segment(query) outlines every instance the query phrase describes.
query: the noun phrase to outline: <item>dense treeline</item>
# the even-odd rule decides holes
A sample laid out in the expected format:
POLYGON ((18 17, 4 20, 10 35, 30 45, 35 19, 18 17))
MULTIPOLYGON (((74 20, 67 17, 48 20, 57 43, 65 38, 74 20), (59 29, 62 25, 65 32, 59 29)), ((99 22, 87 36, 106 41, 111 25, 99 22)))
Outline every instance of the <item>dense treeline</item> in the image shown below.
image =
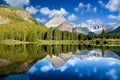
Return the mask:
POLYGON ((38 24, 40 25, 31 24, 26 22, 27 23, 23 22, 19 22, 21 23, 17 23, 13 24, 15 23, 8 24, 4 24, 0 25, 0 40, 5 40, 9 39, 12 40, 27 41, 31 42, 39 40, 76 40, 78 39, 77 34, 77 33, 66 31, 61 31, 57 29, 51 29, 53 28, 49 29, 47 28, 42 25, 38 24))
POLYGON ((100 39, 120 39, 120 33, 115 33, 113 34, 107 34, 101 35, 103 34, 98 35, 92 34, 87 35, 81 34, 78 35, 78 39, 81 40, 87 40, 100 39))
POLYGON ((38 25, 32 24, 25 22, 20 22, 18 23, 4 24, 0 25, 0 40, 4 40, 8 39, 13 40, 28 41, 36 41, 38 39, 44 39, 44 35, 45 33, 48 29, 42 25, 40 24, 38 25))
POLYGON ((90 34, 88 35, 84 34, 80 34, 73 32, 65 31, 61 31, 56 28, 55 29, 51 28, 49 29, 35 20, 35 19, 31 17, 33 16, 27 15, 25 15, 29 17, 28 20, 25 20, 25 18, 22 18, 20 15, 16 14, 16 10, 20 10, 25 11, 24 9, 12 8, 4 5, 0 5, 0 16, 1 18, 5 18, 5 20, 9 19, 8 22, 10 19, 10 22, 3 24, 5 23, 0 24, 0 41, 6 40, 10 39, 8 40, 14 40, 25 41, 34 42, 40 40, 86 40, 103 39, 120 39, 120 33, 112 34, 105 34, 105 33, 104 29, 100 35, 90 34), (29 21, 29 20, 33 22, 31 24, 29 21))
POLYGON ((66 53, 66 54, 70 52, 75 52, 79 50, 81 51, 85 50, 89 50, 90 51, 94 49, 100 49, 104 51, 106 50, 119 51, 120 51, 120 46, 100 46, 84 45, 44 45, 32 44, 29 44, 25 45, 0 45, 0 58, 5 59, 12 61, 21 61, 33 59, 36 57, 37 57, 41 58, 46 56, 47 55, 52 55, 50 56, 55 55, 57 56, 62 53, 66 53), (32 55, 29 55, 30 54, 32 55))
POLYGON ((119 33, 113 34, 105 34, 104 31, 99 35, 91 34, 87 35, 83 34, 79 34, 74 32, 65 31, 61 31, 56 28, 56 29, 51 28, 49 29, 45 27, 41 24, 36 24, 38 25, 34 24, 25 22, 18 22, 20 23, 2 24, 0 26, 0 38, 1 42, 3 40, 14 40, 25 41, 34 42, 38 40, 86 40, 101 39, 120 39, 120 35, 119 33))
POLYGON ((47 55, 60 55, 58 54, 63 53, 76 52, 78 47, 77 45, 40 45, 34 44, 20 45, 4 45, 0 44, 0 58, 10 60, 8 61, 14 62, 19 61, 19 62, 27 60, 27 61, 30 60, 37 58, 39 58, 39 59, 46 56, 47 55))

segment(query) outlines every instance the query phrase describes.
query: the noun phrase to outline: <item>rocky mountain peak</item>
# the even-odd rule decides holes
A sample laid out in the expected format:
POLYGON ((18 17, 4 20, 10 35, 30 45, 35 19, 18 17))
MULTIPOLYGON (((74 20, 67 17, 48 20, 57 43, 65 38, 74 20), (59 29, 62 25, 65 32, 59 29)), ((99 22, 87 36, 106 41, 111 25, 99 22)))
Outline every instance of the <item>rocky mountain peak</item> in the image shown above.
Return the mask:
POLYGON ((65 21, 67 20, 64 18, 64 16, 58 14, 54 16, 50 21, 45 24, 47 27, 57 27, 65 21))
POLYGON ((48 28, 52 28, 50 27, 55 28, 57 28, 63 31, 68 31, 72 32, 72 29, 74 25, 65 19, 64 16, 63 16, 59 14, 56 15, 52 18, 54 19, 52 19, 45 24, 48 28))
POLYGON ((57 14, 52 18, 54 19, 58 18, 56 19, 66 20, 63 15, 57 14))

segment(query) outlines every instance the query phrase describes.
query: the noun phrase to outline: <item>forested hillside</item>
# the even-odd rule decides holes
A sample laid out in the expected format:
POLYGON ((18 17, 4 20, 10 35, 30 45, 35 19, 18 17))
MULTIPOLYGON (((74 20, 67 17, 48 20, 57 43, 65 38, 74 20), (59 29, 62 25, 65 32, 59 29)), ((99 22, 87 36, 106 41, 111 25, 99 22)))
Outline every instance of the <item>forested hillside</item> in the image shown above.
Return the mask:
POLYGON ((101 35, 89 34, 87 35, 83 34, 79 34, 74 32, 64 31, 60 31, 60 30, 56 28, 52 29, 54 28, 48 28, 34 19, 30 14, 30 13, 23 9, 8 7, 9 6, 0 5, 0 41, 9 40, 17 40, 22 41, 35 42, 41 40, 92 40, 96 38, 103 39, 103 38, 108 39, 120 39, 120 35, 119 33, 117 34, 105 34, 104 31, 101 35))

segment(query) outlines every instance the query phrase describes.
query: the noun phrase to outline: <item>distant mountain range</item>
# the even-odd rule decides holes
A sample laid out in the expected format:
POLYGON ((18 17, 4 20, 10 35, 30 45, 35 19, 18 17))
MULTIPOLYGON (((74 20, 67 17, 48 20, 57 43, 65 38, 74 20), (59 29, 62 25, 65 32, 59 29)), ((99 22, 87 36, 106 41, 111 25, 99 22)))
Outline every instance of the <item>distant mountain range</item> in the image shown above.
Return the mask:
POLYGON ((120 59, 120 57, 116 52, 110 51, 109 50, 105 51, 104 56, 101 50, 100 49, 96 49, 94 50, 90 50, 92 51, 86 50, 81 51, 77 50, 76 52, 70 52, 67 54, 65 54, 63 53, 57 56, 54 56, 54 54, 51 58, 49 55, 47 57, 46 55, 46 59, 50 61, 55 68, 59 68, 63 66, 67 61, 74 58, 78 58, 83 60, 84 59, 92 57, 104 57, 113 58, 120 59))
POLYGON ((118 27, 114 30, 108 33, 120 33, 120 26, 118 27))
MULTIPOLYGON (((120 33, 120 23, 112 24, 98 24, 84 23, 76 24, 72 23, 64 18, 64 16, 60 15, 55 15, 52 19, 45 24, 48 28, 57 28, 63 31, 67 31, 80 33, 87 34, 100 34, 102 31, 104 29, 106 33, 120 33)), ((31 26, 31 24, 37 25, 38 26, 42 26, 41 28, 48 30, 47 29, 47 28, 32 17, 29 12, 23 9, 13 8, 3 5, 0 5, 0 25, 4 24, 4 26, 10 25, 11 27, 12 25, 10 24, 14 24, 13 26, 16 27, 16 25, 19 26, 27 26, 27 24, 31 26)))
POLYGON ((87 34, 100 34, 102 31, 104 29, 106 33, 120 33, 120 23, 112 24, 89 24, 91 23, 87 24, 89 23, 74 24, 68 21, 63 17, 65 16, 60 15, 56 15, 52 18, 54 19, 52 19, 45 24, 48 28, 52 28, 50 27, 55 28, 57 28, 63 31, 67 31, 80 33, 87 34))

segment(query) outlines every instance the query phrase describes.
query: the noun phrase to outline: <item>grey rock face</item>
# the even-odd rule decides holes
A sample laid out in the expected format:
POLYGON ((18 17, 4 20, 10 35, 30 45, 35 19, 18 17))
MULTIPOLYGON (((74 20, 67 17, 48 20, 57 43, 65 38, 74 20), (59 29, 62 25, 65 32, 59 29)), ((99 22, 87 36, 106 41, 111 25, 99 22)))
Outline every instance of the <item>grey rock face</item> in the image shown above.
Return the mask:
POLYGON ((6 66, 11 63, 9 62, 11 61, 9 61, 5 59, 0 59, 0 67, 2 66, 6 66))
POLYGON ((120 59, 120 56, 119 56, 113 52, 108 50, 106 51, 105 52, 104 58, 105 57, 110 57, 118 59, 120 59))
POLYGON ((17 73, 21 73, 29 70, 33 62, 34 61, 28 61, 24 63, 17 67, 16 70, 17 73))
POLYGON ((85 34, 89 34, 91 31, 86 27, 75 27, 77 28, 73 28, 73 32, 81 33, 85 34))
POLYGON ((75 27, 77 28, 73 28, 73 32, 82 33, 84 32, 81 30, 81 27, 75 27))
POLYGON ((53 28, 57 27, 65 21, 65 18, 63 16, 59 15, 56 15, 52 18, 54 19, 52 19, 48 22, 45 24, 48 28, 53 27, 53 28))
POLYGON ((69 22, 61 15, 55 15, 53 18, 53 20, 52 18, 49 22, 48 21, 45 25, 49 28, 53 27, 51 28, 57 28, 63 31, 68 31, 72 32, 73 25, 69 22))
POLYGON ((73 57, 73 54, 69 53, 70 54, 61 54, 58 56, 54 56, 50 57, 49 55, 45 57, 55 66, 53 67, 57 68, 62 67, 65 63, 66 61, 73 57))
POLYGON ((72 32, 73 27, 74 26, 67 21, 65 21, 61 24, 60 24, 58 28, 63 31, 68 31, 72 32))
POLYGON ((76 57, 82 59, 89 58, 90 57, 94 57, 92 56, 97 57, 102 57, 102 53, 101 50, 97 49, 99 50, 93 50, 91 51, 85 50, 81 52, 78 52, 74 54, 75 56, 76 57))
POLYGON ((65 62, 64 63, 64 59, 63 61, 60 57, 52 56, 53 57, 47 56, 46 58, 53 64, 55 68, 57 68, 63 66, 65 62))
POLYGON ((31 14, 30 16, 29 12, 21 10, 18 10, 16 11, 17 15, 18 15, 25 20, 31 23, 33 23, 31 19, 31 14))
POLYGON ((65 54, 64 53, 59 55, 59 57, 65 61, 66 61, 73 57, 72 51, 71 53, 65 54))
POLYGON ((6 17, 1 17, 0 15, 0 24, 5 24, 10 22, 11 20, 10 19, 6 17))

